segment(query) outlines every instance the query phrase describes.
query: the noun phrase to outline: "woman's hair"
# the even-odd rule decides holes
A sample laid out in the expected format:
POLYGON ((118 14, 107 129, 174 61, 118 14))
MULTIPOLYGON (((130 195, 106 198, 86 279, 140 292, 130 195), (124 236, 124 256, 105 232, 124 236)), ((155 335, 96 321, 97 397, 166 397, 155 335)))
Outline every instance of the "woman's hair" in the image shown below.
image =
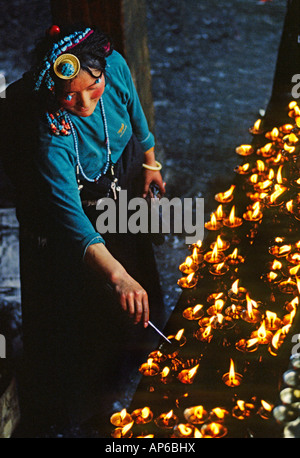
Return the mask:
POLYGON ((61 55, 65 52, 75 55, 79 60, 81 69, 87 72, 96 79, 101 73, 105 74, 106 64, 106 58, 113 52, 113 45, 111 39, 101 31, 95 28, 92 29, 92 33, 87 33, 81 41, 80 39, 77 45, 73 38, 78 32, 88 30, 86 26, 80 26, 76 26, 59 28, 59 33, 54 34, 46 33, 37 45, 34 52, 32 72, 35 82, 39 81, 38 88, 40 99, 45 107, 52 109, 53 104, 55 104, 55 94, 58 95, 64 86, 66 81, 59 78, 55 73, 53 69, 53 50, 59 48, 64 49, 61 44, 66 37, 71 37, 71 43, 73 39, 73 45, 70 50, 60 52, 61 55), (46 81, 54 83, 54 91, 49 90, 49 85, 46 81), (92 70, 98 71, 97 75, 93 74, 92 70), (41 75, 44 75, 42 79, 41 75))

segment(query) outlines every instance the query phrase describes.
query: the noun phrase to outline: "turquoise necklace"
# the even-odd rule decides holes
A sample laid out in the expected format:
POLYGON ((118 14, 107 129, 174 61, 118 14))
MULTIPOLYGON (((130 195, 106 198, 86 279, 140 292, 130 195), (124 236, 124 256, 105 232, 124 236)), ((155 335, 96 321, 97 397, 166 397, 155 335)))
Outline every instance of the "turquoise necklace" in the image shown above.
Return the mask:
POLYGON ((77 135, 73 124, 68 113, 66 115, 67 122, 69 123, 74 142, 75 149, 77 161, 77 166, 85 180, 92 182, 97 182, 101 176, 107 172, 110 165, 111 159, 111 153, 107 122, 103 101, 101 96, 100 101, 100 105, 103 122, 104 126, 105 136, 105 140, 107 152, 107 156, 106 163, 103 168, 95 178, 89 178, 85 173, 80 162, 79 150, 78 143, 77 135))

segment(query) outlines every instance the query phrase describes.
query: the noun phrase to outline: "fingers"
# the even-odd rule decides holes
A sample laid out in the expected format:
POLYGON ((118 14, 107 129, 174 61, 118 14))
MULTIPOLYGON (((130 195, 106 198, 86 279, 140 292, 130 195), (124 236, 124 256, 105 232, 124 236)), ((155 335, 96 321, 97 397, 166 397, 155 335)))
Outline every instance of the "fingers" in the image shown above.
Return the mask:
POLYGON ((138 324, 142 321, 144 327, 148 327, 149 315, 149 307, 148 296, 146 292, 138 283, 134 282, 134 286, 128 284, 123 290, 119 292, 119 301, 121 306, 123 310, 129 314, 129 316, 133 318, 134 324, 138 324))

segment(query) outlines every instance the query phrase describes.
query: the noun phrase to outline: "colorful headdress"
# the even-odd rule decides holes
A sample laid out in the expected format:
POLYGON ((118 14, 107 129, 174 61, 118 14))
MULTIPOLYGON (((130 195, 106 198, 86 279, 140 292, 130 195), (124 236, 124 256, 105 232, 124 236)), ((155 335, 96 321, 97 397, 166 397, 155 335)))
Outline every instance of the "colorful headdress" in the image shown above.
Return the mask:
POLYGON ((93 30, 87 27, 84 31, 79 31, 65 37, 53 45, 52 49, 50 49, 44 58, 41 70, 36 80, 35 89, 38 91, 44 83, 49 90, 53 90, 54 86, 54 82, 51 75, 51 69, 53 68, 56 74, 62 79, 65 70, 66 72, 64 79, 74 78, 80 69, 80 64, 77 58, 71 54, 67 55, 67 52, 90 36, 93 32, 93 30))
MULTIPOLYGON (((43 85, 50 91, 53 92, 55 84, 52 75, 53 75, 52 70, 60 79, 71 79, 78 75, 80 68, 80 63, 77 57, 67 52, 89 37, 93 32, 92 28, 87 28, 83 31, 78 31, 70 35, 63 38, 52 46, 52 47, 45 56, 40 70, 36 78, 35 86, 35 90, 39 91, 43 85)), ((61 134, 66 135, 70 135, 70 128, 66 120, 65 114, 64 110, 60 110, 56 113, 52 114, 48 113, 46 114, 52 133, 59 135, 61 134)), ((53 36, 60 33, 60 30, 58 26, 52 26, 49 30, 49 34, 53 36)))

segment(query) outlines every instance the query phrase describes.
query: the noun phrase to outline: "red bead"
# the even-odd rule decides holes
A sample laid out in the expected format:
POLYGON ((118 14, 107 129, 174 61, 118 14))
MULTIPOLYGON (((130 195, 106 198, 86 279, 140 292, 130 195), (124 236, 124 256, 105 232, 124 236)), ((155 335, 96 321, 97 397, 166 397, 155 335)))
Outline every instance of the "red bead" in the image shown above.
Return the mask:
POLYGON ((54 36, 59 34, 60 33, 60 29, 59 26, 55 25, 51 26, 48 30, 48 34, 53 37, 54 36))

